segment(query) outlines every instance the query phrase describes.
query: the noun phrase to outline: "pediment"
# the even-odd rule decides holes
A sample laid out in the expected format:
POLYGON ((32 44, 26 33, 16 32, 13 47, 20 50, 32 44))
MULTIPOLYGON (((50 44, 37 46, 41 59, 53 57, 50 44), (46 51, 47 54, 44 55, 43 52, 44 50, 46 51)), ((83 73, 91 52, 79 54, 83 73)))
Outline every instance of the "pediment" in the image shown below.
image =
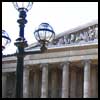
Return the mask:
MULTIPOLYGON (((83 25, 81 25, 72 29, 70 29, 57 35, 56 34, 55 40, 51 41, 48 45, 48 48, 57 47, 66 46, 79 44, 82 45, 80 44, 92 43, 96 43, 94 42, 98 43, 98 20, 93 20, 95 21, 92 21, 83 25)), ((36 42, 37 43, 34 43, 25 48, 26 51, 30 51, 30 50, 34 51, 35 50, 39 50, 40 48, 40 44, 36 42)))

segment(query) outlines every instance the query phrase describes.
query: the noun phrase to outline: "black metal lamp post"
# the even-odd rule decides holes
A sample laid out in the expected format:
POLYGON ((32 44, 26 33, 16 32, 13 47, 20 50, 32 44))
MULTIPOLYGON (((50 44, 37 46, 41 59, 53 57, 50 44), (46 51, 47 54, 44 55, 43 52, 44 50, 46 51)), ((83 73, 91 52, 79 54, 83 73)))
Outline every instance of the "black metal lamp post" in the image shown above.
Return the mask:
MULTIPOLYGON (((41 23, 38 28, 39 29, 36 29, 34 33, 35 37, 41 45, 41 51, 31 51, 25 52, 24 49, 27 45, 27 42, 25 38, 24 37, 24 29, 25 25, 27 22, 27 20, 25 19, 27 15, 25 14, 32 8, 33 2, 13 2, 14 7, 19 11, 19 19, 17 21, 19 24, 20 31, 19 33, 19 37, 17 38, 15 43, 14 43, 16 46, 18 50, 17 51, 17 61, 16 76, 16 98, 23 98, 23 74, 24 60, 24 56, 28 54, 32 54, 41 53, 45 51, 46 49, 47 51, 46 45, 49 41, 54 39, 55 35, 55 32, 54 32, 52 27, 47 23, 41 23)), ((10 38, 8 38, 4 37, 7 39, 10 41, 11 41, 10 38)), ((2 50, 4 47, 5 46, 2 46, 2 50)))
POLYGON ((24 29, 25 25, 27 22, 27 20, 25 19, 27 15, 26 14, 32 7, 33 3, 31 2, 13 2, 14 7, 19 11, 19 19, 17 21, 19 24, 20 30, 19 34, 19 38, 17 39, 16 40, 15 44, 18 49, 17 52, 17 62, 16 77, 16 98, 22 98, 23 96, 23 74, 24 60, 23 62, 24 58, 24 49, 27 45, 27 42, 24 37, 24 29))

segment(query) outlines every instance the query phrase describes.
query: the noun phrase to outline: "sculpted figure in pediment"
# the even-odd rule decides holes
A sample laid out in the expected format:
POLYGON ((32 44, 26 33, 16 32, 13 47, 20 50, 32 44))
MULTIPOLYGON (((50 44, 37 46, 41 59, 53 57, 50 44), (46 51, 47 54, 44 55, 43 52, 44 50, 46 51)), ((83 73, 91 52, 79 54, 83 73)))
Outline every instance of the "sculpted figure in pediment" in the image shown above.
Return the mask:
POLYGON ((70 34, 70 43, 75 43, 75 34, 70 34))
POLYGON ((64 36, 64 42, 65 44, 69 44, 70 42, 69 34, 68 34, 64 36))
POLYGON ((98 39, 98 25, 96 25, 94 29, 95 37, 95 39, 98 39))
POLYGON ((78 43, 80 40, 80 36, 78 35, 80 35, 78 31, 76 34, 75 42, 78 43))
POLYGON ((83 32, 84 34, 84 38, 85 42, 88 42, 89 41, 89 37, 88 28, 86 28, 86 30, 85 28, 83 32))
POLYGON ((76 33, 76 37, 75 41, 78 43, 79 42, 87 42, 88 40, 88 35, 86 31, 85 29, 85 31, 83 30, 81 31, 80 31, 76 33))
POLYGON ((58 42, 58 45, 64 44, 64 37, 61 37, 58 42))
POLYGON ((90 42, 92 40, 94 40, 95 35, 94 31, 92 27, 89 27, 88 34, 89 34, 89 38, 90 42))

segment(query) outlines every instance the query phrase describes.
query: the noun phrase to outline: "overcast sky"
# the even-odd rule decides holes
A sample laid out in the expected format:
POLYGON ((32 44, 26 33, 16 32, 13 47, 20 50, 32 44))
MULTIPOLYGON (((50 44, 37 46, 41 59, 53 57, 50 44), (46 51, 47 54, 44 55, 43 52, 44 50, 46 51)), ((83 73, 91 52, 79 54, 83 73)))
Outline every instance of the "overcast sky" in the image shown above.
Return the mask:
MULTIPOLYGON (((93 20, 98 19, 98 2, 34 2, 33 5, 32 9, 27 13, 27 17, 28 23, 26 24, 25 31, 25 37, 28 42, 28 44, 31 44, 37 41, 35 39, 33 33, 36 27, 43 22, 46 22, 50 24, 53 28, 56 34, 56 35, 62 32, 66 31, 70 29, 78 26, 92 21, 93 20)), ((6 47, 6 48, 3 52, 4 54, 8 54, 13 53, 16 51, 16 47, 14 45, 15 40, 18 38, 19 34, 19 26, 17 22, 16 22, 19 16, 19 15, 18 11, 14 8, 12 2, 2 2, 2 29, 6 31, 9 35, 12 41, 10 45, 6 47)))

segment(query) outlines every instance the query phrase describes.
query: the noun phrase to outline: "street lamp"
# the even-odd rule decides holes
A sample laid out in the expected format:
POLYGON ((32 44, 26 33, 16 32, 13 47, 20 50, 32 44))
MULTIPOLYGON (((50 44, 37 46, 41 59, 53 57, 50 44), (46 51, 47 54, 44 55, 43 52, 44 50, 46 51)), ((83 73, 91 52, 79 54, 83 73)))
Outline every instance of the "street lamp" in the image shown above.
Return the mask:
POLYGON ((17 21, 19 24, 20 31, 19 32, 19 37, 17 38, 15 43, 14 44, 16 45, 17 49, 17 62, 16 77, 16 98, 22 98, 23 96, 23 74, 24 60, 24 49, 27 45, 27 42, 25 38, 24 37, 24 29, 25 25, 27 22, 27 20, 25 19, 27 15, 26 13, 32 8, 33 2, 13 2, 14 7, 18 10, 19 14, 19 19, 17 21))
POLYGON ((41 23, 38 28, 38 29, 35 30, 34 34, 36 39, 41 45, 41 50, 43 51, 47 50, 46 45, 55 38, 55 33, 52 27, 47 23, 41 23))
POLYGON ((9 36, 5 30, 2 30, 2 52, 5 48, 5 46, 7 46, 11 41, 10 37, 9 36))
MULTIPOLYGON (((26 13, 32 8, 33 2, 13 2, 13 4, 16 10, 17 9, 19 13, 19 19, 17 21, 19 24, 20 31, 19 32, 19 36, 16 40, 14 44, 16 45, 17 49, 17 61, 16 76, 16 98, 22 98, 23 96, 23 74, 24 60, 24 56, 28 54, 34 54, 43 52, 48 49, 47 48, 46 46, 50 40, 53 40, 55 36, 55 32, 54 32, 52 27, 47 23, 41 23, 38 28, 39 29, 36 29, 34 33, 35 37, 37 40, 41 45, 41 51, 30 51, 26 52, 25 53, 24 48, 27 47, 27 42, 24 36, 24 29, 25 25, 27 22, 27 20, 25 19, 27 15, 26 13)), ((9 37, 2 36, 4 37, 10 41, 11 41, 9 37)), ((5 46, 6 45, 2 45, 2 50, 5 46)))

